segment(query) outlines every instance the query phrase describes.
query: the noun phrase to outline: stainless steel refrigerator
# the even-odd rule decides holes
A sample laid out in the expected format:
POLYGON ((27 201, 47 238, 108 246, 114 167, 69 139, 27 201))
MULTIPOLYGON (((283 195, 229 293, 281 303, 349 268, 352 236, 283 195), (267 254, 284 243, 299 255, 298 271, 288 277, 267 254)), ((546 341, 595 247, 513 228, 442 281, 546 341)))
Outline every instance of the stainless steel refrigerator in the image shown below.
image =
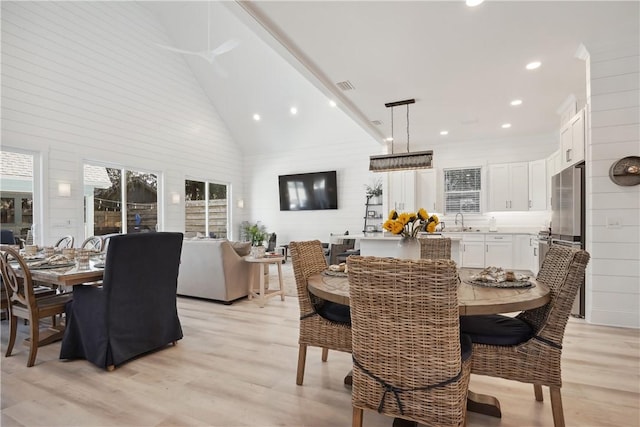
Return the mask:
MULTIPOLYGON (((552 210, 551 227, 551 245, 558 244, 584 249, 585 245, 585 181, 584 162, 574 167, 569 167, 552 177, 552 189, 551 206, 552 210)), ((584 318, 585 312, 585 286, 583 281, 570 313, 576 317, 584 318)))

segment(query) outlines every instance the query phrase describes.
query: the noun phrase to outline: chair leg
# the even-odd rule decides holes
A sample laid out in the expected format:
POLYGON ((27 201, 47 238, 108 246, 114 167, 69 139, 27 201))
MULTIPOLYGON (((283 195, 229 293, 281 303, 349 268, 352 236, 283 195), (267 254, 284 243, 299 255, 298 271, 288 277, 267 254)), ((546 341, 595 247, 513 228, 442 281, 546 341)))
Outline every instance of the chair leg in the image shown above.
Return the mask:
POLYGON ((115 370, 115 366, 113 365, 108 365, 107 367, 107 371, 111 372, 115 370))
POLYGON ((15 343, 16 336, 17 332, 17 317, 14 316, 10 314, 9 316, 10 332, 8 344, 5 356, 6 357, 10 356, 15 343))
POLYGON ((305 368, 306 358, 307 344, 299 344, 299 351, 297 371, 296 384, 299 385, 303 385, 304 372, 305 368))
POLYGON ((564 427, 565 425, 563 411, 561 395, 561 389, 558 387, 550 387, 551 403, 552 407, 552 411, 554 423, 554 427, 564 427))
POLYGON ((539 384, 534 384, 534 392, 536 401, 538 401, 542 402, 543 400, 543 395, 542 386, 539 384))
POLYGON ((322 361, 325 362, 327 361, 328 355, 328 348, 322 348, 322 361))
POLYGON ((28 360, 27 367, 32 367, 35 362, 38 349, 39 339, 39 320, 30 319, 30 347, 28 360))
POLYGON ((363 421, 363 409, 354 407, 353 408, 352 427, 362 427, 363 421))

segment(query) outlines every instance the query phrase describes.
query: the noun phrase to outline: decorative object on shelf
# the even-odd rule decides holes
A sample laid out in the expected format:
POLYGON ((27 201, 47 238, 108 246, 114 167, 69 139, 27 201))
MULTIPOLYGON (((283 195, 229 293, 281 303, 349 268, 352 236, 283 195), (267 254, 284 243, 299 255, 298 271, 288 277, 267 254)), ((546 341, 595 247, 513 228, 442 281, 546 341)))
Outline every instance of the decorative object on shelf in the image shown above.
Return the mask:
POLYGON ((384 107, 391 108, 391 154, 370 156, 370 165, 369 170, 375 172, 383 172, 401 170, 411 170, 432 167, 433 151, 430 150, 410 153, 409 148, 409 105, 415 103, 415 99, 408 99, 408 100, 386 103, 384 107), (393 107, 406 105, 407 141, 407 148, 406 153, 394 153, 393 123, 394 125, 393 107))
POLYGON ((622 186, 632 186, 640 184, 640 156, 628 156, 613 163, 609 171, 609 178, 616 184, 622 186))
POLYGON ((374 179, 370 185, 365 185, 366 195, 368 200, 370 204, 377 204, 381 203, 380 198, 382 195, 382 179, 378 177, 374 179))

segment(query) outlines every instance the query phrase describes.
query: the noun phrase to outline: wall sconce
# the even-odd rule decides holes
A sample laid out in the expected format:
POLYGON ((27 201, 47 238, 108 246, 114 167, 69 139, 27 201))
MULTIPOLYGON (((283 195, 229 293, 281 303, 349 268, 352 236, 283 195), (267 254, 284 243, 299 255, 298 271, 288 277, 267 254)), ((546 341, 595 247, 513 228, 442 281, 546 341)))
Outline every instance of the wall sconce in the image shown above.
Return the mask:
POLYGON ((180 202, 180 194, 176 192, 172 192, 174 193, 171 193, 171 203, 174 204, 179 204, 180 202))
POLYGON ((63 197, 70 197, 71 195, 71 187, 70 183, 66 183, 60 182, 58 184, 58 196, 63 197))
POLYGON ((243 207, 244 209, 244 200, 242 199, 238 199, 237 203, 237 207, 242 209, 243 207))

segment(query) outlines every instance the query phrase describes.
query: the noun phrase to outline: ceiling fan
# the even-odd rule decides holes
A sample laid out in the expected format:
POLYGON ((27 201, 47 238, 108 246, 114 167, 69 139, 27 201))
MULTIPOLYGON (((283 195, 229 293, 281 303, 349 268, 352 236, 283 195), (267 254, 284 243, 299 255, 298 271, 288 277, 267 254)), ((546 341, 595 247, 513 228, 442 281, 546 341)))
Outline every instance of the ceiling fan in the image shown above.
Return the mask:
POLYGON ((239 45, 239 41, 235 39, 230 39, 213 49, 211 49, 210 42, 210 2, 208 2, 208 31, 207 50, 199 51, 190 51, 156 43, 158 47, 174 52, 189 55, 193 55, 201 57, 214 66, 216 70, 221 76, 226 77, 227 73, 220 66, 216 61, 216 57, 232 50, 239 45))

